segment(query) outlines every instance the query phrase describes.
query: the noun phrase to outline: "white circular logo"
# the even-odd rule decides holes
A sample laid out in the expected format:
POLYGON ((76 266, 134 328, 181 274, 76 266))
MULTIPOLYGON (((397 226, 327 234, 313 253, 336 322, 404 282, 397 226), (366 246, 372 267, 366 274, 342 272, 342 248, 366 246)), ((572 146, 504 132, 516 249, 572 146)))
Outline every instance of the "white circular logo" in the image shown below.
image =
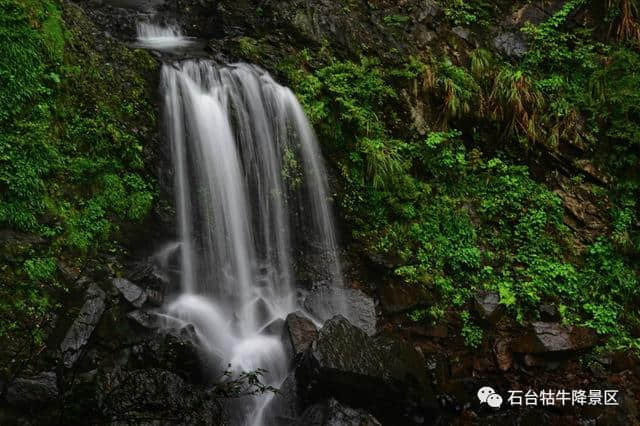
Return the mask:
POLYGON ((500 405, 501 407, 503 401, 502 397, 499 394, 495 393, 490 395, 489 395, 486 401, 489 406, 493 408, 500 408, 500 405))
POLYGON ((503 401, 502 397, 498 394, 495 391, 492 387, 486 386, 478 390, 477 396, 481 404, 485 403, 489 406, 493 408, 498 408, 502 405, 503 401))
POLYGON ((479 399, 481 403, 483 403, 487 402, 487 399, 490 395, 495 394, 495 390, 491 387, 487 386, 480 388, 477 394, 478 398, 479 399))

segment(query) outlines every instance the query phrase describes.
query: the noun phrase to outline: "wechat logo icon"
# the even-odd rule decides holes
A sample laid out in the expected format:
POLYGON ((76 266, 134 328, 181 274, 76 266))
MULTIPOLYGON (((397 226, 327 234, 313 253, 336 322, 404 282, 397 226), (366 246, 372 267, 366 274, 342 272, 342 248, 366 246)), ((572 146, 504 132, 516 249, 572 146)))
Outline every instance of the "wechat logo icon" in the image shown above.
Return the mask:
POLYGON ((479 400, 481 404, 485 403, 489 406, 493 408, 500 408, 502 404, 503 400, 501 396, 495 392, 494 388, 487 386, 480 388, 477 394, 479 400))

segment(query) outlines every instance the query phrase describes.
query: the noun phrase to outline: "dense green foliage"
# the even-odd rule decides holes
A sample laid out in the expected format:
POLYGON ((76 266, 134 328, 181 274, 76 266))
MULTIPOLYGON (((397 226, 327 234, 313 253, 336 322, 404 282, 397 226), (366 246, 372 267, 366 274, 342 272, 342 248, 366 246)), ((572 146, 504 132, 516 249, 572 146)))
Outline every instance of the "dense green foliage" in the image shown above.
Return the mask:
POLYGON ((52 297, 57 292, 62 291, 57 264, 62 258, 68 266, 81 268, 87 256, 109 249, 121 222, 142 220, 149 210, 153 199, 153 187, 143 167, 142 136, 155 125, 151 97, 143 75, 156 65, 146 53, 119 47, 114 41, 106 42, 102 53, 97 53, 90 25, 74 6, 65 6, 64 17, 61 5, 54 1, 0 0, 0 170, 0 229, 10 229, 13 237, 4 239, 0 275, 0 338, 28 340, 12 345, 30 353, 32 344, 40 345, 43 337, 41 331, 60 297, 52 297), (108 64, 113 59, 129 65, 120 69, 108 64))
MULTIPOLYGON (((518 322, 537 318, 540 303, 554 303, 567 323, 585 324, 611 337, 610 345, 640 348, 637 334, 639 285, 638 178, 640 77, 636 72, 640 59, 632 41, 594 40, 591 29, 565 25, 568 14, 585 5, 584 1, 570 1, 542 25, 524 27, 530 41, 529 53, 518 63, 505 62, 482 48, 471 52, 467 60, 454 62, 446 57, 410 58, 404 65, 379 63, 376 59, 339 60, 321 50, 316 56, 305 50, 280 68, 288 77, 337 164, 344 186, 340 192, 340 207, 353 228, 353 238, 370 253, 385 257, 395 264, 395 275, 409 285, 425 286, 438 302, 426 310, 411 313, 413 320, 437 320, 449 312, 460 313, 461 332, 467 343, 475 347, 482 341, 482 330, 475 325, 469 309, 471 297, 476 290, 495 290, 518 322), (585 181, 589 176, 578 168, 565 180, 554 182, 552 187, 536 181, 526 163, 544 153, 565 145, 578 146, 583 156, 605 172, 609 185, 585 181), (590 199, 604 212, 606 228, 595 237, 584 237, 580 230, 566 226, 563 200, 551 189, 557 187, 570 192, 587 186, 590 199), (410 92, 424 104, 429 126, 424 137, 416 128, 408 130, 409 114, 402 95, 410 92)), ((447 16, 456 23, 484 24, 465 15, 472 12, 487 16, 489 11, 451 5, 447 16)))

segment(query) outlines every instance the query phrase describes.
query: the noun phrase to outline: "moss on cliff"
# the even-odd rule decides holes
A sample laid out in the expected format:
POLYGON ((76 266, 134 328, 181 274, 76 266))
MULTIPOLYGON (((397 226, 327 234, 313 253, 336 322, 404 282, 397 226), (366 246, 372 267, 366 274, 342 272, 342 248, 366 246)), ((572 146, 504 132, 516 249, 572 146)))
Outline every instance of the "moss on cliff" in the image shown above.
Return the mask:
POLYGON ((2 253, 0 276, 0 335, 4 349, 1 362, 4 374, 9 374, 27 357, 43 346, 48 324, 61 300, 71 275, 79 275, 87 261, 100 253, 118 250, 118 231, 123 224, 143 220, 151 208, 155 192, 153 180, 145 166, 144 148, 155 125, 154 95, 156 62, 146 52, 131 49, 99 33, 75 5, 53 1, 1 0, 0 5, 0 154, 0 221, 2 253), (58 266, 65 263, 66 278, 58 266))
MULTIPOLYGON (((591 36, 591 32, 566 20, 579 7, 582 13, 590 13, 583 2, 570 2, 537 27, 528 26, 530 49, 520 61, 506 60, 485 49, 465 49, 451 56, 424 51, 419 56, 388 62, 383 52, 355 59, 330 45, 300 51, 279 66, 302 101, 340 175, 338 197, 354 241, 372 258, 384 258, 395 274, 386 278, 424 287, 433 294, 433 307, 409 314, 413 320, 439 322, 446 313, 461 313, 462 334, 470 345, 480 345, 482 336, 470 313, 473 292, 495 290, 518 322, 539 318, 538 306, 546 302, 557 306, 565 322, 587 325, 611 338, 611 346, 640 348, 637 310, 640 243, 637 200, 639 192, 636 100, 638 79, 632 71, 639 56, 628 43, 609 40, 607 45, 591 36)), ((449 4, 447 19, 456 21, 469 10, 449 4)), ((394 18, 394 27, 411 24, 394 18)))

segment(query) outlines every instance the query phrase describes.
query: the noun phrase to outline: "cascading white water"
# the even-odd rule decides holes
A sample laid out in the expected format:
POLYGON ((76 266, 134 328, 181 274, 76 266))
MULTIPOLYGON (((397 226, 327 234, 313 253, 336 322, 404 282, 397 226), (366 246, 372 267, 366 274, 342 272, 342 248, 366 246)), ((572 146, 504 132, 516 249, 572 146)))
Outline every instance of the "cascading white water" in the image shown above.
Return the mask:
POLYGON ((194 43, 193 39, 183 35, 182 31, 177 25, 160 26, 147 22, 139 22, 137 25, 137 46, 147 48, 161 50, 168 50, 187 47, 194 43))
MULTIPOLYGON (((340 265, 337 255, 336 239, 327 198, 327 178, 315 135, 298 101, 290 90, 277 84, 265 71, 247 64, 219 66, 208 60, 185 60, 162 67, 162 86, 168 135, 171 143, 174 167, 177 220, 179 231, 182 294, 166 307, 166 316, 194 324, 204 346, 223 366, 229 363, 234 372, 266 369, 265 382, 278 387, 288 374, 288 364, 280 337, 262 331, 265 326, 297 309, 294 283, 292 247, 310 247, 331 259, 326 266, 334 285, 342 285, 340 265)), ((266 396, 247 403, 243 424, 262 424, 262 411, 270 398, 266 396)))

